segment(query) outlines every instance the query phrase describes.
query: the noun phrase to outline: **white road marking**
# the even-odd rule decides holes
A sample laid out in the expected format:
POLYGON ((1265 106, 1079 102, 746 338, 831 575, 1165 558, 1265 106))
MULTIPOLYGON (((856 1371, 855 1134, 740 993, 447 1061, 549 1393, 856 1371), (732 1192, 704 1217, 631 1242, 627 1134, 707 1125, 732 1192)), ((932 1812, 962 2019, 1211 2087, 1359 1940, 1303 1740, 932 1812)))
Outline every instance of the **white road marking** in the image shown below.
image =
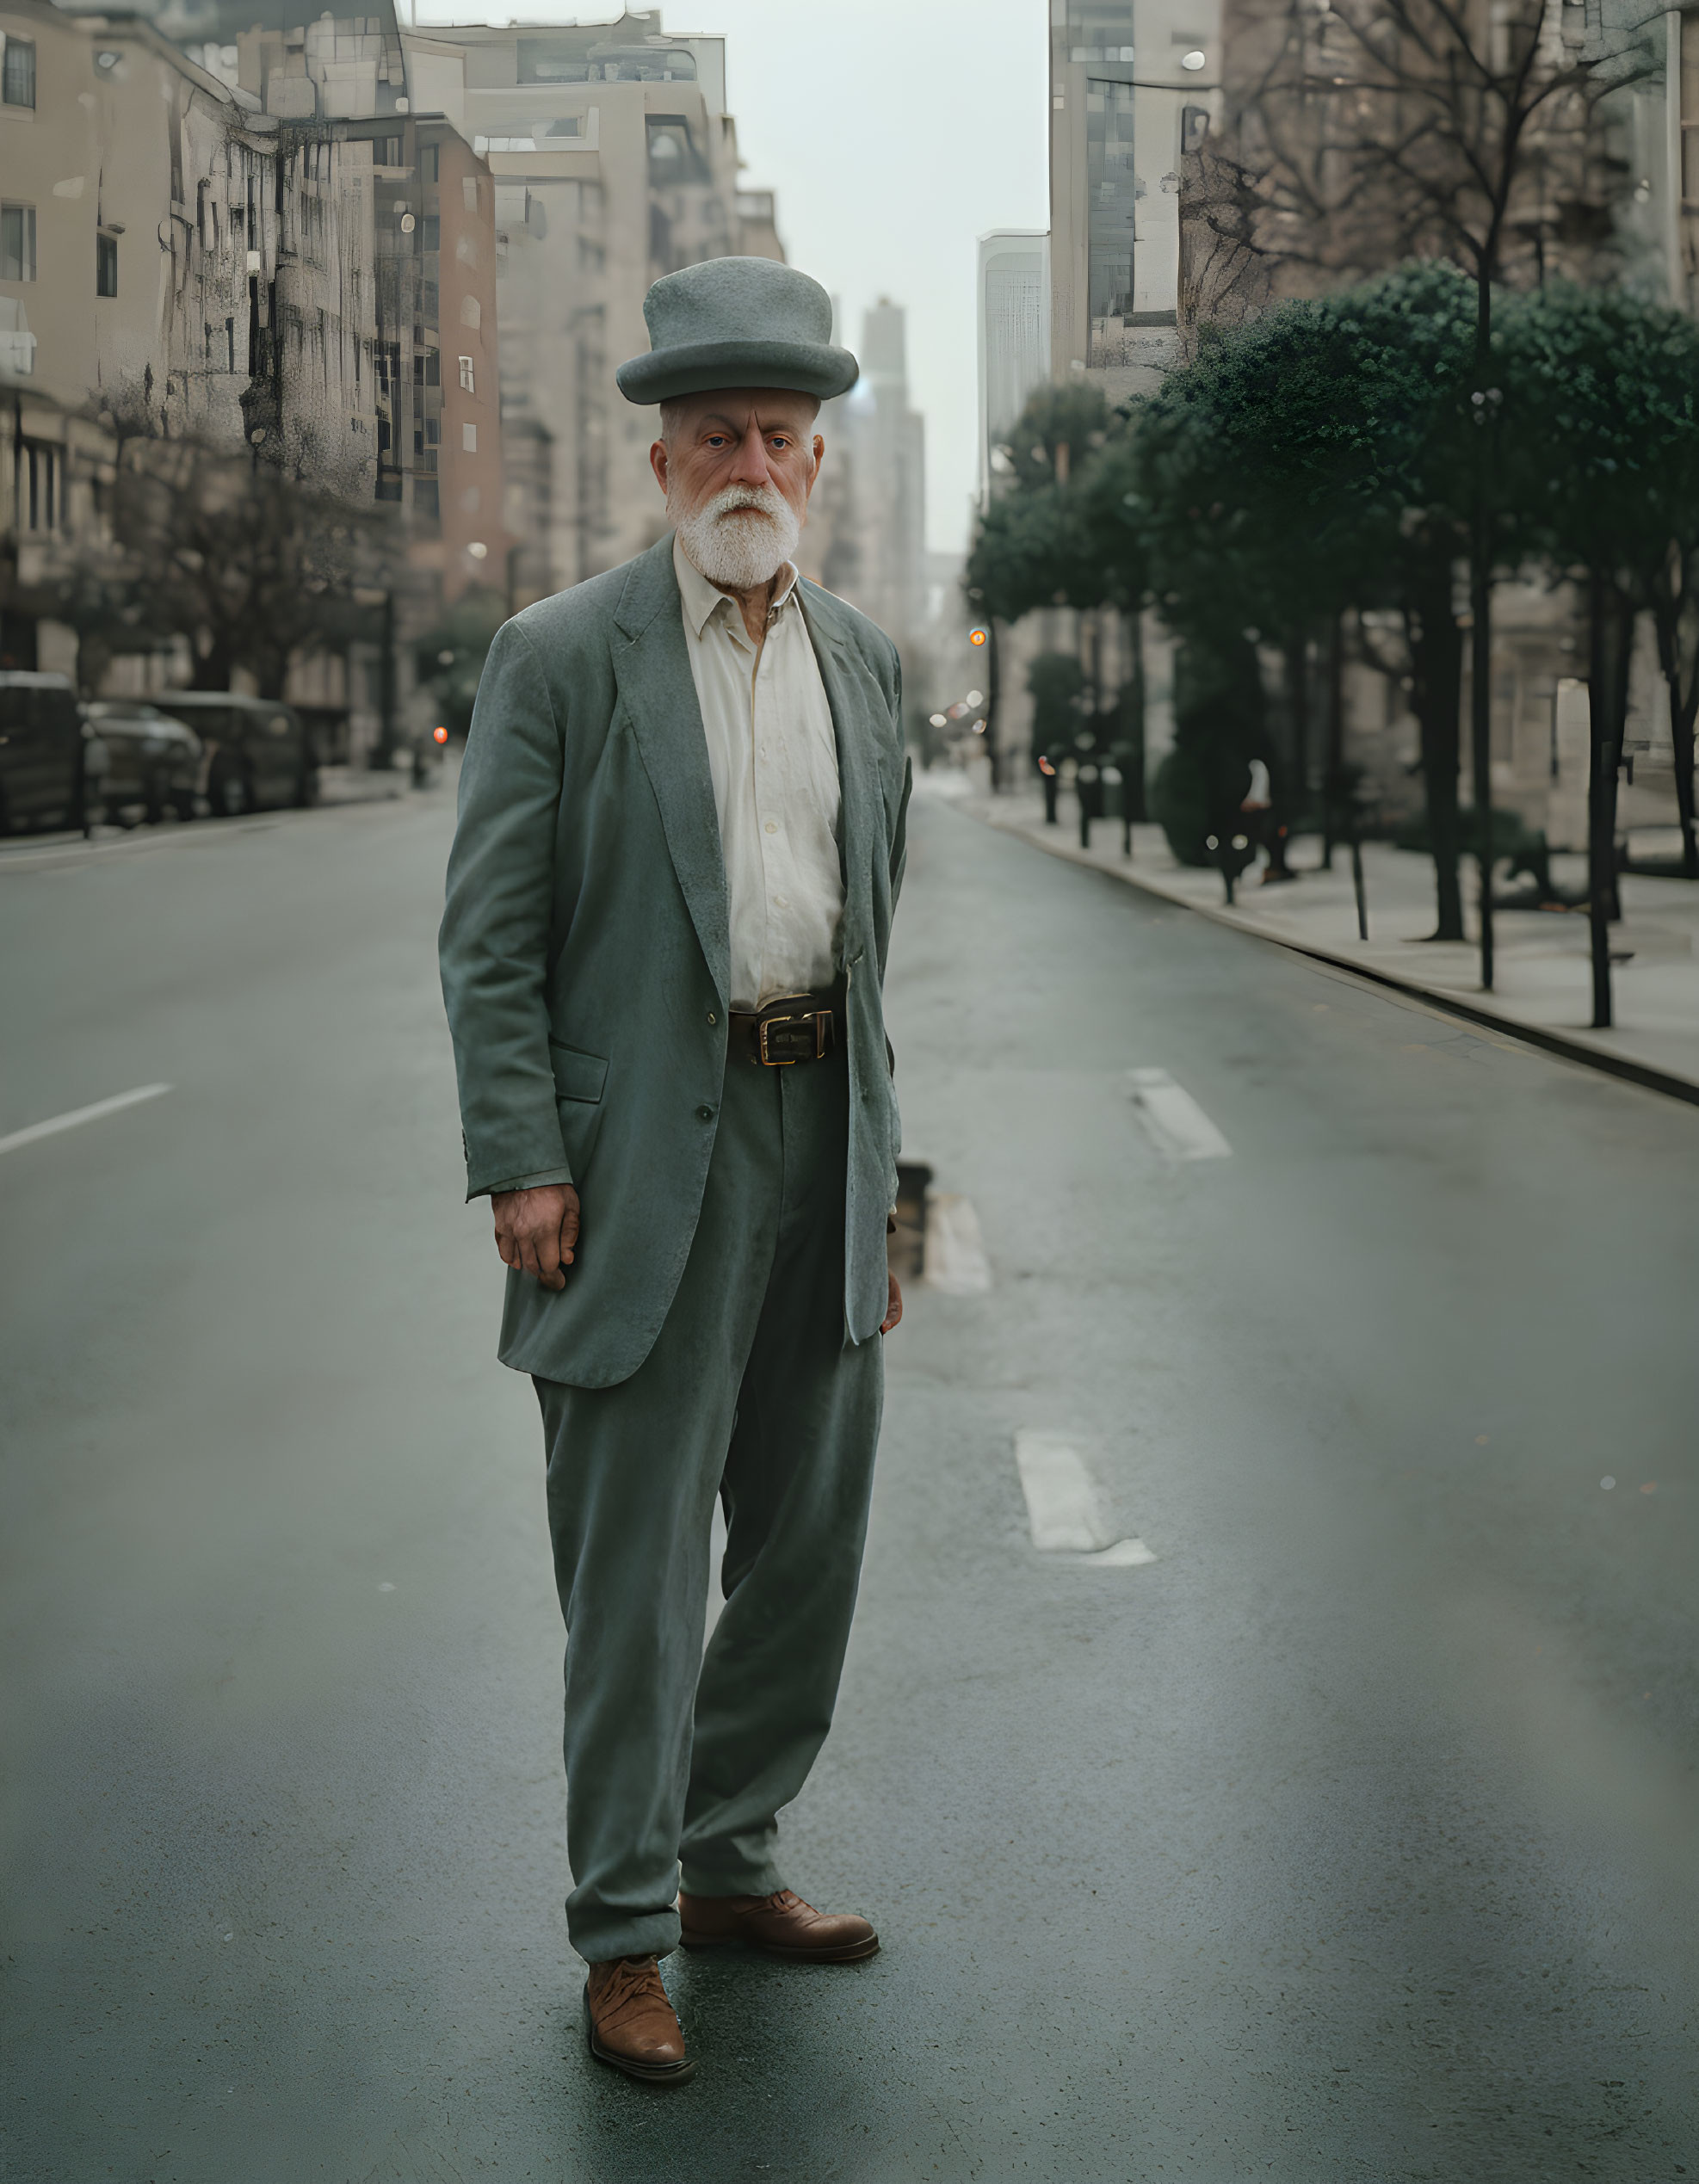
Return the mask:
POLYGON ((971 1200, 961 1194, 936 1192, 928 1194, 924 1255, 924 1285, 955 1296, 989 1293, 992 1282, 976 1212, 971 1200))
POLYGON ((1035 1547, 1046 1553, 1064 1554, 1078 1562, 1109 1566, 1129 1566, 1156 1560, 1153 1552, 1137 1538, 1116 1539, 1090 1469, 1074 1442, 1066 1434, 1028 1429, 1016 1434, 1015 1450, 1035 1547))
POLYGON ((1135 1537, 1127 1537, 1098 1552, 1078 1556, 1075 1558, 1082 1563, 1109 1567, 1133 1566, 1152 1562, 1156 1559, 1154 1552, 1140 1539, 1135 1537))
POLYGON ((43 1138, 91 1122, 169 1092, 174 1088, 165 1083, 139 1087, 90 1105, 38 1122, 0 1138, 0 1155, 43 1138))
POLYGON ((1189 1093, 1163 1069, 1142 1068, 1128 1071, 1128 1084, 1140 1119, 1159 1151, 1175 1159, 1191 1160, 1230 1157, 1233 1150, 1226 1138, 1189 1093))

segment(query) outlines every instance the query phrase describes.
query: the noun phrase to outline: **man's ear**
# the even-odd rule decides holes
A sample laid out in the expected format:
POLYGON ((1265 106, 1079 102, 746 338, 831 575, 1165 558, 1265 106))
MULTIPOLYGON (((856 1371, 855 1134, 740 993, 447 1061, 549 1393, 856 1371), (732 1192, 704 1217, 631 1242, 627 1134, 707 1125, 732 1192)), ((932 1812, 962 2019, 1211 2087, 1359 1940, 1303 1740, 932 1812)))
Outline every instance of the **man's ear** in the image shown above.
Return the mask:
POLYGON ((806 490, 810 497, 818 479, 824 455, 825 444, 822 436, 817 434, 812 438, 812 466, 806 490))
POLYGON ((668 453, 665 441, 658 439, 652 443, 649 451, 649 458, 652 472, 664 495, 668 491, 668 453))

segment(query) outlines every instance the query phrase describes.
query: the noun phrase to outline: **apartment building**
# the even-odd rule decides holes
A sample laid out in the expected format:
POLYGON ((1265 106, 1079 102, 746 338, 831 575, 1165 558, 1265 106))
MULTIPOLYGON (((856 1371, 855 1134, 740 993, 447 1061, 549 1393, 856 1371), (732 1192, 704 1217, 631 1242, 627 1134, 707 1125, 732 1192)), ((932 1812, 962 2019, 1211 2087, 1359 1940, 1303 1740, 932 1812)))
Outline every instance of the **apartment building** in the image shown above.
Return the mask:
POLYGON ((780 255, 771 194, 740 191, 735 125, 725 110, 724 39, 668 35, 654 11, 596 26, 466 26, 402 35, 413 112, 441 114, 488 165, 495 185, 496 307, 502 328, 503 423, 508 453, 504 516, 513 543, 509 594, 522 604, 626 559, 660 534, 664 515, 646 463, 655 416, 623 401, 613 383, 615 365, 647 345, 642 299, 655 277, 695 261, 732 254, 780 255))
POLYGON ((981 509, 987 505, 1004 465, 998 452, 1034 389, 1050 377, 1049 238, 1046 231, 990 231, 978 239, 976 285, 979 419, 979 498, 981 509))
POLYGON ((8 663, 69 671, 75 642, 48 614, 48 591, 75 540, 97 528, 98 493, 118 433, 204 434, 239 444, 256 338, 254 298, 275 272, 274 137, 255 101, 228 86, 136 17, 77 17, 36 0, 10 0, 0 11, 0 472, 10 490, 0 515, 0 649, 8 663))
POLYGON ((1205 134, 1218 93, 1220 52, 1220 0, 1053 0, 1050 68, 1050 377, 1060 381, 1084 373, 1100 380, 1112 403, 1152 390, 1178 355, 1180 198, 1182 158, 1205 134))
POLYGON ((412 112, 393 17, 325 18, 298 28, 251 28, 216 57, 240 90, 258 101, 278 134, 279 263, 269 312, 274 328, 250 398, 249 436, 280 432, 289 460, 336 483, 349 497, 397 507, 407 526, 409 558, 449 602, 471 584, 504 583, 508 542, 503 526, 495 182, 487 163, 444 117, 412 112))
POLYGON ((906 651, 927 623, 928 589, 925 565, 924 419, 911 404, 907 373, 905 316, 902 307, 883 297, 863 315, 860 349, 861 380, 844 406, 857 557, 849 597, 906 651))

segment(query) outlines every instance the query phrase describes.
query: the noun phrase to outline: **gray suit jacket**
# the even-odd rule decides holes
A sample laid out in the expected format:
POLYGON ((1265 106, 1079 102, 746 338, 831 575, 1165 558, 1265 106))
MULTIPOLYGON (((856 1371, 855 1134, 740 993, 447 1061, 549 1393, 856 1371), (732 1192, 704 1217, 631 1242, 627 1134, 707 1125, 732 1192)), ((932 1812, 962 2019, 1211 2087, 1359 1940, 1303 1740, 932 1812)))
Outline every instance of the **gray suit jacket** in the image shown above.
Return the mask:
MULTIPOLYGON (((729 953, 727 891, 704 731, 690 667, 669 537, 633 562, 526 609, 499 629, 483 675, 466 750, 440 942, 442 986, 455 1051, 470 1197, 516 1186, 571 1181, 583 1200, 584 1243, 559 1293, 510 1271, 499 1354, 512 1367, 582 1387, 611 1385, 633 1374, 650 1351, 680 1280, 699 1215, 726 1061, 729 953)), ((844 1302, 848 1339, 870 1339, 887 1308, 885 1218, 893 1202, 899 1123, 883 1026, 881 990, 891 922, 903 873, 908 789, 896 649, 868 620, 832 595, 805 583, 801 602, 835 724, 842 792, 840 840, 846 898, 840 938, 851 1079, 844 1302)))

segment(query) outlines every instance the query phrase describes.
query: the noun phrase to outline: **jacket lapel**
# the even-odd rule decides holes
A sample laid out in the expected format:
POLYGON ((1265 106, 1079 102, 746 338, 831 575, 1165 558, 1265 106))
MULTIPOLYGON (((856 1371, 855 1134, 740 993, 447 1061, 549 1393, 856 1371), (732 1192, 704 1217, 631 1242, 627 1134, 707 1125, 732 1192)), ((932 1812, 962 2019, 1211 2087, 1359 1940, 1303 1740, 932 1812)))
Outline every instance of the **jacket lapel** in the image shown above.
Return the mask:
POLYGON ((706 738, 688 651, 670 534, 634 563, 613 619, 630 642, 615 650, 614 664, 621 700, 658 806, 671 861, 721 1003, 729 1005, 729 914, 725 867, 706 738))
POLYGON ((843 945, 846 960, 864 946, 870 913, 868 883, 874 844, 883 838, 882 805, 868 721, 865 671, 858 667, 837 632, 828 601, 812 591, 803 592, 804 614, 820 670, 834 726, 838 763, 841 806, 840 850, 846 894, 843 945))

